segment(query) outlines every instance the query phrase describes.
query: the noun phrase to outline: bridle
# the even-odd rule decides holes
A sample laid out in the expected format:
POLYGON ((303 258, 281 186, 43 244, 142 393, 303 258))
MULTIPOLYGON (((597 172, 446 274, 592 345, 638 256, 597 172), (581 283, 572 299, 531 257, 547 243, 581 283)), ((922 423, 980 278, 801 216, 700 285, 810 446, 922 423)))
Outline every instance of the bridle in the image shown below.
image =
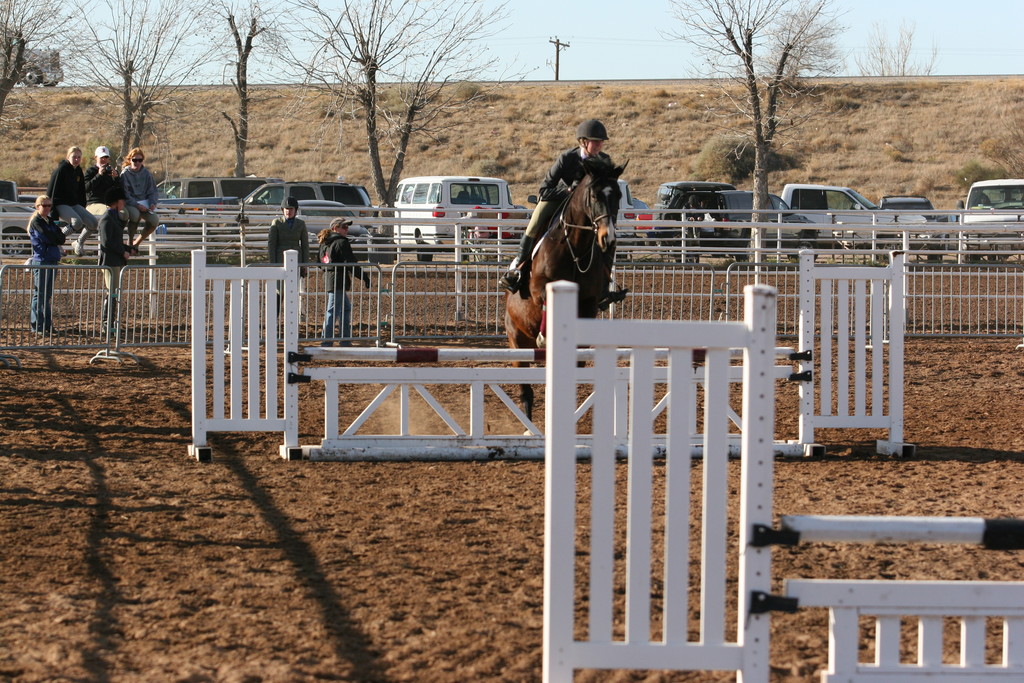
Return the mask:
MULTIPOLYGON (((565 220, 565 211, 563 210, 559 217, 559 224, 566 238, 565 242, 570 255, 578 272, 581 274, 587 273, 593 265, 595 252, 596 254, 598 224, 602 219, 606 220, 611 218, 611 214, 607 213, 601 214, 591 219, 592 225, 582 225, 571 223, 565 220), (593 232, 594 238, 590 246, 589 260, 584 268, 581 264, 581 255, 577 255, 574 250, 572 243, 568 238, 568 229, 571 228, 577 230, 593 232)), ((567 204, 571 200, 571 196, 566 200, 567 204)))

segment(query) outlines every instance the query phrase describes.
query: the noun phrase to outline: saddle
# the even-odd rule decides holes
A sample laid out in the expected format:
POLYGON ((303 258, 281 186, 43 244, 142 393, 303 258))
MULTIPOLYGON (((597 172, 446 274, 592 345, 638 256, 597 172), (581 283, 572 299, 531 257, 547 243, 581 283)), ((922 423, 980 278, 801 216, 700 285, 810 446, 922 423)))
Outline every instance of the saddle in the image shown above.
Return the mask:
POLYGON ((529 284, 534 260, 551 229, 555 225, 560 221, 565 209, 567 205, 567 201, 563 200, 562 203, 554 213, 536 242, 531 252, 531 257, 529 261, 520 266, 520 273, 519 286, 517 292, 522 299, 530 299, 530 291, 529 284))

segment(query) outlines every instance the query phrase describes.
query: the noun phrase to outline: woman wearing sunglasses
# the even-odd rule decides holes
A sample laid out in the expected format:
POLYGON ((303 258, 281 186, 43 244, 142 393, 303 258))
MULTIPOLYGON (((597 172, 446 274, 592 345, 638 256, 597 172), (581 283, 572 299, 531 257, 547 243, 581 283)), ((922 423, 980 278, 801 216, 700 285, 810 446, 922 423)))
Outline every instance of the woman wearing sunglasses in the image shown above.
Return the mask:
POLYGON ((154 232, 160 223, 160 217, 154 212, 157 206, 158 194, 155 180, 150 172, 144 166, 145 155, 139 147, 132 149, 126 158, 124 167, 120 175, 121 184, 127 199, 125 207, 128 213, 128 226, 129 244, 132 249, 136 248, 150 235, 154 232), (135 239, 135 233, 143 221, 145 225, 137 241, 135 239))
MULTIPOLYGON (((31 264, 35 266, 47 266, 59 264, 63 251, 61 247, 67 239, 52 215, 53 201, 48 195, 39 195, 35 201, 35 211, 29 221, 28 230, 32 247, 32 255, 31 264)), ((51 315, 51 302, 56 271, 52 268, 33 268, 33 289, 30 306, 30 325, 33 332, 45 334, 53 334, 51 315)))

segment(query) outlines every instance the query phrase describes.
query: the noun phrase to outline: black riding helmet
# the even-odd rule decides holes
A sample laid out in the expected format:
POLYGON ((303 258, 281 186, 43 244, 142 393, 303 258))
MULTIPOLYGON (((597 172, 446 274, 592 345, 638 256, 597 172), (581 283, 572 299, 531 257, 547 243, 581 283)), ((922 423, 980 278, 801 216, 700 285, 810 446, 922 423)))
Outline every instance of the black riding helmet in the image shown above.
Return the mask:
POLYGON ((605 126, 599 120, 591 119, 580 123, 576 131, 576 138, 579 139, 583 138, 599 140, 609 140, 605 126))

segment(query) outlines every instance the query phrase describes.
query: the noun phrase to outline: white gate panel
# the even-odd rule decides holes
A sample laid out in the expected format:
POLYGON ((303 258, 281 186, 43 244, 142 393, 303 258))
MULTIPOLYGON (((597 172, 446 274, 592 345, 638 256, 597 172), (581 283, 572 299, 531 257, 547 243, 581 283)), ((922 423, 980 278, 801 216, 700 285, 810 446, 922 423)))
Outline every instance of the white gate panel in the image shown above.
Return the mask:
POLYGON ((882 429, 888 437, 877 441, 877 451, 882 454, 913 455, 913 445, 903 443, 904 375, 903 355, 904 335, 904 274, 905 254, 894 251, 889 267, 816 265, 813 251, 802 251, 800 256, 801 300, 799 347, 801 351, 814 351, 812 359, 801 361, 800 369, 806 379, 801 385, 801 406, 798 441, 807 449, 814 449, 816 428, 882 429))
POLYGON ((548 289, 548 363, 546 369, 546 510, 545 533, 544 681, 570 681, 576 668, 624 669, 735 670, 745 683, 768 681, 768 617, 757 608, 769 589, 770 552, 749 544, 755 525, 771 524, 771 478, 773 465, 775 290, 756 286, 746 290, 746 322, 669 322, 586 320, 576 319, 576 285, 554 282, 548 289), (690 439, 696 403, 691 375, 696 349, 707 350, 704 360, 703 508, 700 514, 702 571, 698 588, 689 585, 690 475, 690 439), (731 349, 743 348, 742 481, 738 556, 727 556, 727 520, 729 445, 728 393, 731 349), (577 530, 578 478, 576 404, 582 374, 576 363, 577 346, 594 346, 590 507, 586 525, 577 530), (655 347, 668 347, 668 441, 664 464, 665 506, 662 520, 654 518, 652 438, 654 417, 655 347), (624 514, 616 511, 616 455, 613 420, 617 347, 630 346, 626 507, 624 514), (583 572, 588 588, 586 627, 576 623, 577 549, 589 559, 583 572), (688 594, 695 588, 700 590, 699 640, 689 640, 688 594), (725 578, 729 562, 738 567, 741 588, 734 604, 727 596, 725 578), (623 529, 626 537, 622 576, 616 575, 616 537, 623 529), (664 550, 661 575, 652 578, 652 553, 660 537, 664 550), (654 581, 663 586, 661 612, 652 619, 654 581), (625 603, 618 607, 614 597, 621 581, 625 603), (620 618, 625 627, 619 635, 614 627, 620 618), (729 622, 737 624, 735 634, 726 633, 729 622))

